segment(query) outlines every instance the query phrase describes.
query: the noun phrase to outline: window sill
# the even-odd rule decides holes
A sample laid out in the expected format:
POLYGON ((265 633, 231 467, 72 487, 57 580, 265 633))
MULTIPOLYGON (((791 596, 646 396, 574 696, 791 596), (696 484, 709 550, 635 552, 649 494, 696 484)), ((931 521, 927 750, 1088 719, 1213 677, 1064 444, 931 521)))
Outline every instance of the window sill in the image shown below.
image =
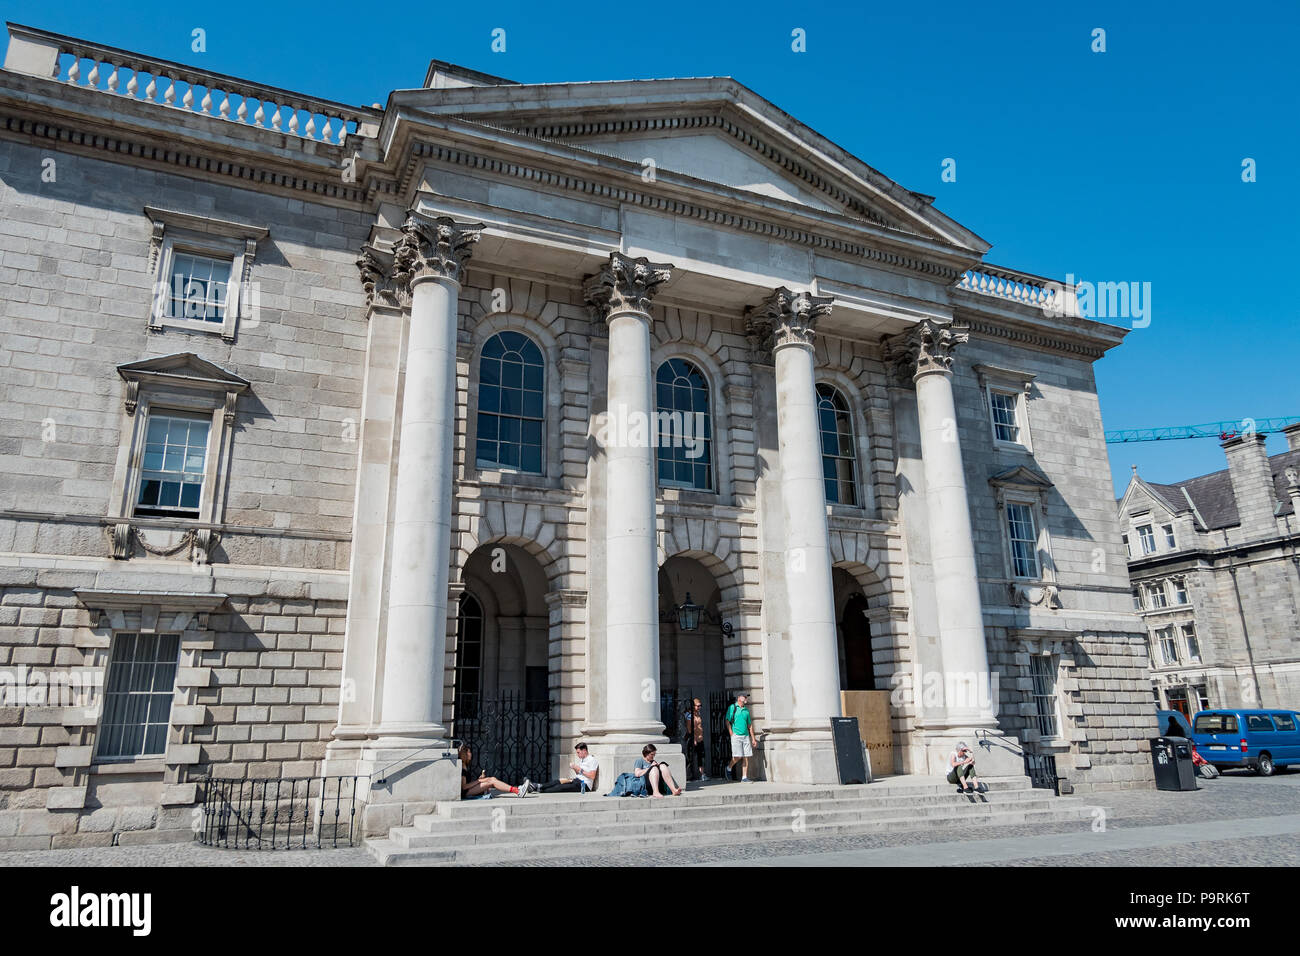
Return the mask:
POLYGON ((165 772, 166 766, 164 757, 151 756, 139 758, 98 758, 92 763, 89 772, 96 775, 151 774, 155 773, 160 774, 165 772))
POLYGON ((1010 442, 998 439, 994 439, 994 447, 998 450, 1024 454, 1032 456, 1032 448, 1020 442, 1010 442))
POLYGON ((218 335, 228 341, 233 341, 234 337, 233 319, 228 317, 219 322, 213 322, 195 319, 189 320, 155 316, 150 319, 149 328, 153 330, 168 328, 184 331, 218 335))

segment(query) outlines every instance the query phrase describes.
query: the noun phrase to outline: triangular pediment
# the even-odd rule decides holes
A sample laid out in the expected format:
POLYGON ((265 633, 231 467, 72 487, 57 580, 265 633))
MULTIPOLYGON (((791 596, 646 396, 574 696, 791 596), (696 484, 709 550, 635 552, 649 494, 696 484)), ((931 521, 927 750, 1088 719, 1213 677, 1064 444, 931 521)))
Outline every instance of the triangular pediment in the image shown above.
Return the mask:
POLYGON ((405 91, 394 95, 394 102, 416 113, 470 123, 539 142, 539 148, 567 147, 591 156, 611 158, 626 173, 628 163, 648 182, 650 159, 660 180, 685 177, 685 185, 707 189, 712 183, 725 189, 850 218, 867 224, 983 255, 989 244, 934 208, 931 197, 906 189, 729 77, 580 83, 499 85, 405 91))
POLYGON ((1041 490, 1052 488, 1053 484, 1047 477, 1027 465, 1019 465, 1000 472, 989 479, 989 484, 995 487, 1007 487, 1030 488, 1041 490))
POLYGON ((248 381, 224 368, 189 352, 182 352, 116 366, 120 376, 128 382, 154 381, 224 391, 243 391, 249 387, 248 381))
MULTIPOLYGON (((839 213, 854 212, 822 191, 775 170, 764 163, 754 151, 724 133, 712 132, 619 137, 605 136, 586 138, 574 143, 586 149, 622 159, 656 171, 668 171, 825 211, 839 213)), ((876 213, 872 218, 884 221, 876 213)))

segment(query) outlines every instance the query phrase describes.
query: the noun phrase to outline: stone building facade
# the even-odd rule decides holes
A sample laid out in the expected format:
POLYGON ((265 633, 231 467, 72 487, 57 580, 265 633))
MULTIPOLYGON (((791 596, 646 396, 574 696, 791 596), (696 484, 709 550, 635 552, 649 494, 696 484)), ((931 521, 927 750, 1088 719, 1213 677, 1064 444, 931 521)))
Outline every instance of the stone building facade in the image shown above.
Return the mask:
POLYGON ((7 331, 0 371, 7 411, 0 440, 0 667, 91 684, 100 694, 0 707, 0 847, 186 838, 201 780, 368 774, 367 829, 374 832, 454 793, 453 722, 510 693, 541 714, 553 771, 582 737, 611 771, 651 739, 681 768, 660 716, 663 695, 750 692, 763 738, 759 763, 768 779, 817 784, 835 777, 828 726, 843 689, 891 691, 895 772, 938 772, 955 738, 978 739, 988 772, 1022 774, 1021 749, 1048 756, 1077 790, 1147 784, 1143 741, 1153 731, 1144 636, 1130 607, 1092 366, 1124 331, 1060 313, 1070 288, 982 262, 988 243, 730 79, 520 85, 434 61, 420 89, 394 91, 383 108, 359 109, 14 25, 0 85, 0 295, 7 331), (694 605, 708 626, 686 631, 678 613, 694 605))
POLYGON ((1297 708, 1300 702, 1300 468, 1300 423, 1285 428, 1288 450, 1269 457, 1262 434, 1237 435, 1223 440, 1227 469, 1167 485, 1148 482, 1134 473, 1116 510, 1128 549, 1133 606, 1147 627, 1155 699, 1160 707, 1192 714, 1203 709, 1223 707, 1297 708))

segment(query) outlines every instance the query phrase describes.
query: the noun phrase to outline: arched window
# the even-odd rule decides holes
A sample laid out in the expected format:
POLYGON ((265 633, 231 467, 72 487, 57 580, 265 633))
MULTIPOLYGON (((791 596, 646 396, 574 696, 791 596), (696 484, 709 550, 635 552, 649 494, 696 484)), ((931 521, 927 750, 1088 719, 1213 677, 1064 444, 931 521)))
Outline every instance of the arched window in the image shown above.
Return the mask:
POLYGON ((483 638, 483 612, 477 599, 467 592, 459 598, 457 622, 457 642, 454 673, 455 681, 454 713, 457 719, 475 719, 478 715, 481 690, 481 678, 483 638))
POLYGON ((541 350, 530 338, 516 331, 502 331, 491 338, 483 345, 479 367, 476 460, 479 468, 502 468, 537 474, 542 474, 545 421, 544 364, 541 350))
POLYGON ((700 370, 681 358, 671 358, 662 363, 656 373, 657 449, 658 483, 664 487, 705 490, 713 490, 711 414, 707 379, 700 370))
POLYGON ((856 450, 851 416, 846 402, 833 386, 819 383, 816 387, 818 399, 818 411, 826 500, 831 503, 854 505, 858 503, 856 477, 856 450))

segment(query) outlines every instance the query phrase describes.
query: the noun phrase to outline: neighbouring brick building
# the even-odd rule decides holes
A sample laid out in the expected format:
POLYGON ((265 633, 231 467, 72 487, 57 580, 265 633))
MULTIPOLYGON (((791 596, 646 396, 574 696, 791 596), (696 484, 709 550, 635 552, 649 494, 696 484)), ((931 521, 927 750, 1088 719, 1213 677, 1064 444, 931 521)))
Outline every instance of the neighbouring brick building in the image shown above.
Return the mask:
POLYGON ((522 85, 434 61, 421 88, 392 92, 384 108, 355 108, 13 25, 0 86, 0 305, 5 321, 0 449, 0 666, 48 680, 84 679, 99 694, 0 707, 0 848, 186 837, 201 780, 360 774, 369 780, 366 830, 373 832, 457 791, 446 743, 506 706, 535 739, 538 772, 557 770, 580 735, 611 771, 649 739, 680 767, 681 751, 663 740, 664 701, 749 690, 763 735, 761 770, 771 779, 815 784, 834 775, 828 726, 842 690, 890 690, 894 772, 938 773, 955 739, 979 740, 988 773, 1023 773, 1020 748, 1050 758, 1077 789, 1148 785, 1152 716, 1144 636, 1130 606, 1092 367, 1124 330, 1060 313, 1071 288, 981 262, 988 243, 729 78, 522 85))
POLYGON ((1236 435, 1223 441, 1227 469, 1181 481, 1157 485, 1134 474, 1116 509, 1128 548, 1133 607, 1143 619, 1148 633, 1154 695, 1160 707, 1192 714, 1203 709, 1223 707, 1298 708, 1300 704, 1300 422, 1285 429, 1288 451, 1268 456, 1263 434, 1236 435))

